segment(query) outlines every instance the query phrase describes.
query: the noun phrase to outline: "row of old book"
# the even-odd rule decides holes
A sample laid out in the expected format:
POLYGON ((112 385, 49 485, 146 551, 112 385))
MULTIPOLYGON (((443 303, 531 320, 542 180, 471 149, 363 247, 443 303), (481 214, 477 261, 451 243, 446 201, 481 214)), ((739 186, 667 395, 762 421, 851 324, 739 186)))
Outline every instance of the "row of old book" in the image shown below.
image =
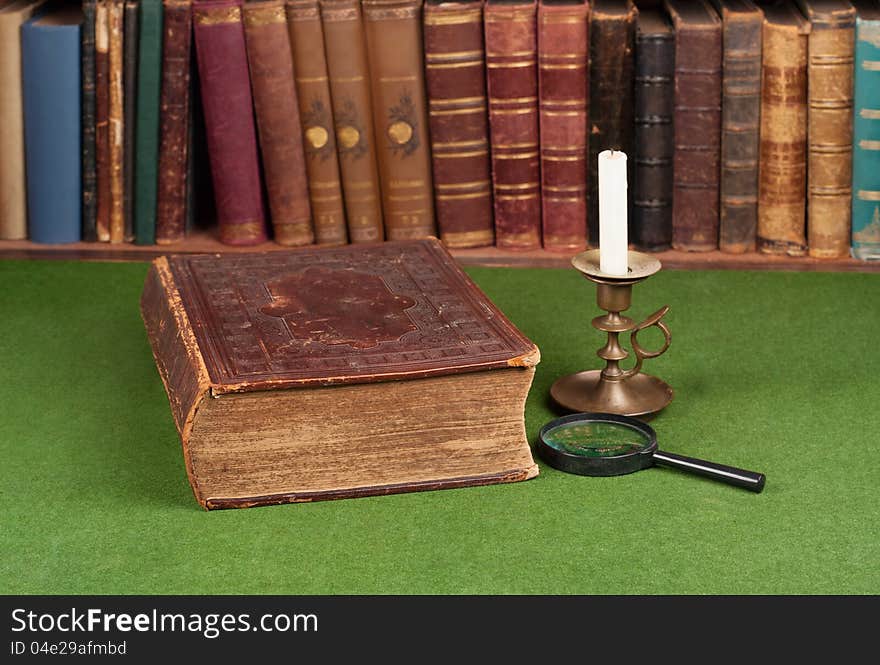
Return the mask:
POLYGON ((630 238, 639 249, 754 251, 826 257, 880 255, 880 88, 880 9, 874 0, 670 0, 634 3, 630 0, 425 0, 210 0, 98 0, 52 5, 40 0, 7 0, 0 8, 5 54, 0 81, 9 101, 15 65, 20 63, 23 111, 10 102, 0 107, 0 145, 13 148, 0 175, 0 237, 52 242, 83 240, 171 244, 183 239, 196 216, 216 218, 223 243, 256 245, 271 236, 282 245, 337 244, 439 235, 448 246, 574 251, 598 240, 598 152, 613 147, 629 154, 630 238), (19 55, 13 33, 23 22, 19 55), (25 121, 18 151, 13 135, 25 121))

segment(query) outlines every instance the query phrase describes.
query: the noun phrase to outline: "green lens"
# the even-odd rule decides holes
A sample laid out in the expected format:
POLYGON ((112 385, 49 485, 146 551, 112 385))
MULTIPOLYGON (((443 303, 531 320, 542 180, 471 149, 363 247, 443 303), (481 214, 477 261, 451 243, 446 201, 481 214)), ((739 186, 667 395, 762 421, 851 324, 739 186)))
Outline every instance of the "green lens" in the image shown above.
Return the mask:
POLYGON ((645 434, 624 424, 600 421, 588 422, 581 421, 558 425, 544 434, 544 441, 550 446, 562 452, 587 457, 611 457, 637 453, 647 447, 651 441, 645 434))

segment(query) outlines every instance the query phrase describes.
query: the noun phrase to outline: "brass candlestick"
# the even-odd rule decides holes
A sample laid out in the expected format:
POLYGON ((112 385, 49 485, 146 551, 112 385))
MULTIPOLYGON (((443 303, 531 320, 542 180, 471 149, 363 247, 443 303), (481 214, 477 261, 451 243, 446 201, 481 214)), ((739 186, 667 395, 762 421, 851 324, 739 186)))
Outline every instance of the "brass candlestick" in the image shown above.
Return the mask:
POLYGON ((643 416, 655 413, 669 404, 673 397, 673 389, 660 379, 641 372, 643 360, 657 357, 666 351, 671 341, 670 331, 662 319, 669 309, 666 305, 637 325, 631 318, 619 314, 630 307, 633 286, 661 270, 660 261, 650 255, 628 251, 629 272, 625 277, 603 273, 600 268, 599 250, 590 250, 574 256, 571 264, 588 279, 597 284, 597 304, 608 313, 592 320, 593 327, 607 334, 607 342, 596 354, 606 362, 605 369, 584 371, 557 379, 551 387, 551 396, 561 406, 572 411, 612 413, 630 416, 643 416), (655 325, 663 332, 665 342, 658 351, 647 351, 638 342, 638 332, 655 325), (619 335, 630 331, 630 344, 636 357, 635 365, 629 370, 622 369, 619 363, 630 355, 620 344, 619 335))

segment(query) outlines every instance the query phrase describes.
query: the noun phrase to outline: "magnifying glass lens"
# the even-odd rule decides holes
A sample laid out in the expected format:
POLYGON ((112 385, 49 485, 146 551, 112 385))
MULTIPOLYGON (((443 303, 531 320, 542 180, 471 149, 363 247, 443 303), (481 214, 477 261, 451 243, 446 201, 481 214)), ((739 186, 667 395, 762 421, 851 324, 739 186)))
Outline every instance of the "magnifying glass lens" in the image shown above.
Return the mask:
POLYGON ((591 458, 603 458, 634 454, 642 451, 650 445, 651 439, 643 432, 621 423, 602 421, 578 421, 561 424, 546 431, 543 435, 543 442, 561 452, 591 458))

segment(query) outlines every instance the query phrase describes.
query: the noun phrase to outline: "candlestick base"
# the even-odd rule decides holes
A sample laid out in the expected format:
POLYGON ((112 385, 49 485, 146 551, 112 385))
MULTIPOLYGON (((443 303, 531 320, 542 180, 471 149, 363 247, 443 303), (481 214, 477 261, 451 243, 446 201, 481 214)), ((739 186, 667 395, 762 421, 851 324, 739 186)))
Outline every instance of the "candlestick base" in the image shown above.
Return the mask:
POLYGON ((641 373, 620 381, 603 380, 602 370, 590 370, 562 377, 554 382, 550 391, 552 399, 563 408, 576 412, 589 412, 612 413, 636 417, 651 415, 665 408, 672 400, 674 396, 673 390, 668 384, 656 377, 641 373))

